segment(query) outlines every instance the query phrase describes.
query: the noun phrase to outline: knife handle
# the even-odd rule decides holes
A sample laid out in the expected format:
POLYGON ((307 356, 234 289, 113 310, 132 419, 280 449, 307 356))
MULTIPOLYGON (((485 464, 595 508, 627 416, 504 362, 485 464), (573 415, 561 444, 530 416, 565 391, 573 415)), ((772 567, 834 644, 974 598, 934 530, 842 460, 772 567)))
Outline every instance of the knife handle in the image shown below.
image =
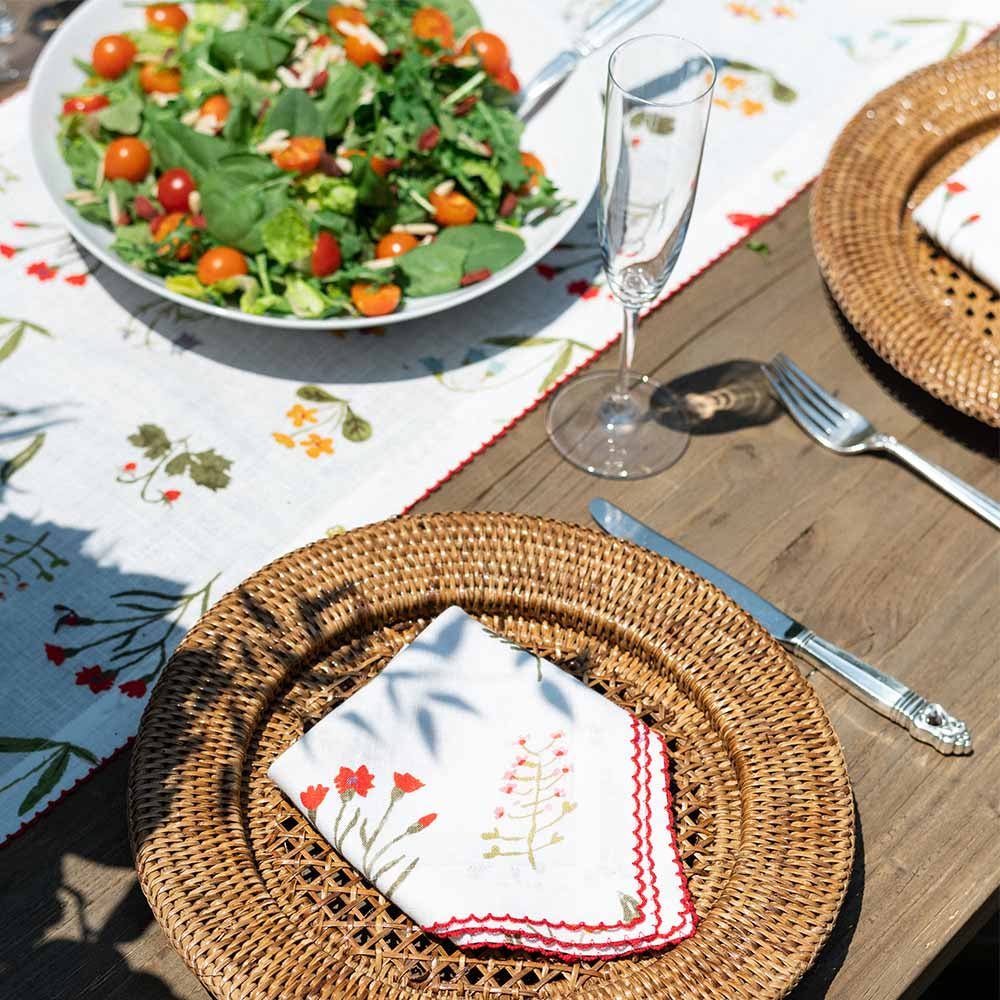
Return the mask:
POLYGON ((658 7, 663 0, 619 0, 589 25, 581 36, 574 44, 577 51, 581 56, 587 56, 602 46, 621 31, 625 30, 658 7))
POLYGON ((965 723, 955 718, 938 704, 930 702, 897 680, 809 630, 804 631, 789 639, 787 645, 805 656, 836 683, 873 709, 908 730, 915 739, 927 743, 943 754, 968 754, 972 752, 972 737, 965 723))

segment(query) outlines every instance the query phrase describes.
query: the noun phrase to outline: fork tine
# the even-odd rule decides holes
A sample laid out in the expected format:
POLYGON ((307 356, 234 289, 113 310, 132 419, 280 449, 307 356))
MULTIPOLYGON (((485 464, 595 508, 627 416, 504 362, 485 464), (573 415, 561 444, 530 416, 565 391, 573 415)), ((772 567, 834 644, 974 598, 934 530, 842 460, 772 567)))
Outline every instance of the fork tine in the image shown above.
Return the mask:
POLYGON ((765 364, 761 366, 764 373, 785 408, 807 434, 823 440, 829 439, 830 422, 828 417, 821 414, 804 399, 801 394, 788 380, 782 371, 765 364))
POLYGON ((778 353, 772 363, 784 370, 793 381, 798 381, 801 385, 812 393, 817 400, 822 402, 841 418, 847 418, 861 416, 856 411, 824 389, 809 376, 785 354, 778 353))

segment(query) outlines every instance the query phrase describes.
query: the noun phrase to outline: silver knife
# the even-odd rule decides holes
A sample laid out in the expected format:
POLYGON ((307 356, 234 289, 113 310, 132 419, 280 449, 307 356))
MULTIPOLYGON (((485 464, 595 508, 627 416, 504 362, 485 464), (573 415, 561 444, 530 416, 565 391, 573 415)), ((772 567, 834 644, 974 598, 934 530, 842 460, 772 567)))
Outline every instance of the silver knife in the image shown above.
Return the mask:
POLYGON ((606 500, 592 499, 589 505, 590 514, 604 530, 613 536, 632 541, 698 574, 716 586, 761 624, 789 650, 806 657, 835 682, 871 708, 909 731, 914 738, 929 744, 943 754, 968 754, 972 752, 972 737, 965 723, 953 717, 938 704, 929 702, 897 680, 817 635, 732 577, 649 528, 606 500))
POLYGON ((613 38, 618 33, 625 30, 659 6, 661 0, 619 0, 587 27, 583 34, 573 42, 573 48, 561 52, 535 75, 523 88, 517 112, 520 118, 525 119, 573 72, 579 62, 613 38))

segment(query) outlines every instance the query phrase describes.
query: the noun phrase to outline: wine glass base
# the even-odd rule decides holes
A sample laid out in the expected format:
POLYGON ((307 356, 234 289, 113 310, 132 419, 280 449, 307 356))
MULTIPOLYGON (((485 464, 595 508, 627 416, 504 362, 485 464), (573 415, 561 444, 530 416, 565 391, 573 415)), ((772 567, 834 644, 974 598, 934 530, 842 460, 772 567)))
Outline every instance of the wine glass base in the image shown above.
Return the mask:
POLYGON ((546 425, 550 439, 561 455, 574 465, 593 475, 618 480, 650 477, 673 465, 685 451, 689 440, 688 419, 682 402, 675 394, 656 381, 634 373, 628 375, 629 392, 626 397, 617 397, 618 373, 601 373, 581 375, 566 384, 553 398, 547 412, 546 425))

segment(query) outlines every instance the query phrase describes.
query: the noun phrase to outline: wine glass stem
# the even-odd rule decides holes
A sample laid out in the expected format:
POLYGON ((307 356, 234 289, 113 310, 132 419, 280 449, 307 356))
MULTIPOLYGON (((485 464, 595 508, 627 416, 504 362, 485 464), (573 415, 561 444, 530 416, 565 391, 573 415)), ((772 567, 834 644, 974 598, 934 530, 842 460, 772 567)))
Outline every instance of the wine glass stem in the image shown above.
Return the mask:
POLYGON ((635 350, 636 332, 639 319, 639 309, 625 306, 624 311, 624 326, 620 341, 619 364, 615 395, 620 402, 626 402, 629 397, 629 378, 635 350))

